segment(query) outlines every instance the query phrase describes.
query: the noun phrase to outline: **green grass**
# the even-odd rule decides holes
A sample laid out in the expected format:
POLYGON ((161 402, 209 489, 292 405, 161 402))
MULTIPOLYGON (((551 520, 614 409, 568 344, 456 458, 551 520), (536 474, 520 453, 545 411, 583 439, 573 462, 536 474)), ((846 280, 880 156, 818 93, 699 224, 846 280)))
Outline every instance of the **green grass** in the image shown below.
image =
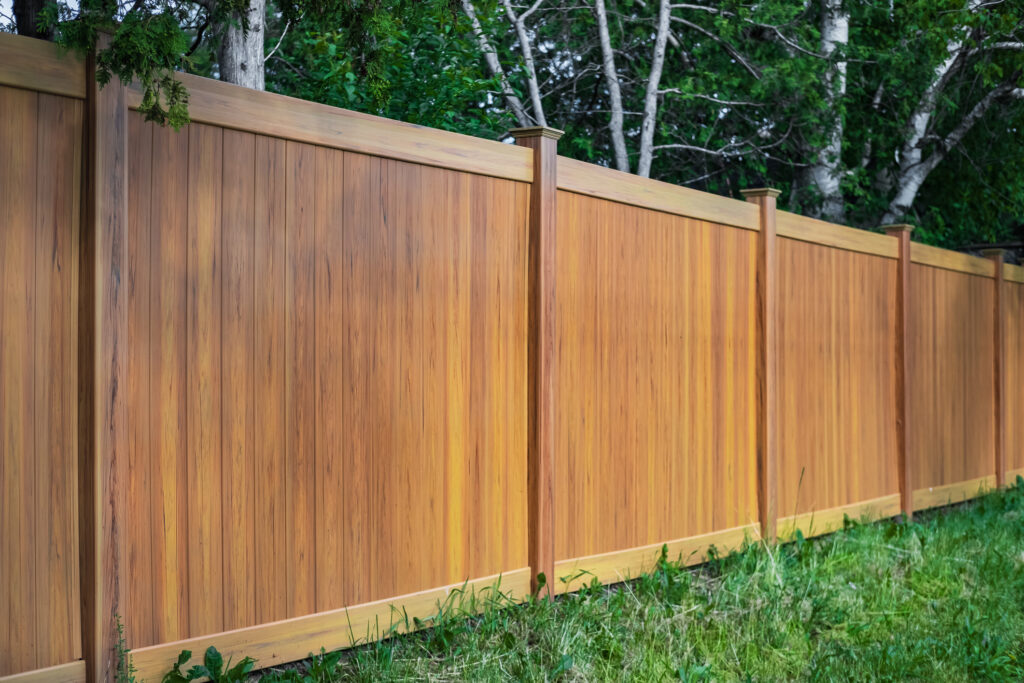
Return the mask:
POLYGON ((906 680, 949 681, 980 680, 1021 680, 1024 676, 1024 480, 1015 487, 959 506, 920 514, 913 523, 850 524, 839 533, 769 549, 759 544, 691 570, 666 560, 651 574, 625 584, 592 587, 553 601, 533 601, 466 619, 451 608, 440 613, 434 628, 319 659, 314 673, 307 662, 289 671, 265 672, 265 680, 503 680, 906 680))

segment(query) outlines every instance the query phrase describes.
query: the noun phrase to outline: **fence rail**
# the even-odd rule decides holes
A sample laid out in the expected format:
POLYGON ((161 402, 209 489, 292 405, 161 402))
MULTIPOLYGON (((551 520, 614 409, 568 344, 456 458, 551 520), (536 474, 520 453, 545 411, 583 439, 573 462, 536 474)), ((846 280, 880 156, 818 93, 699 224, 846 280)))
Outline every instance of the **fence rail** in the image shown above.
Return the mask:
POLYGON ((114 83, 99 91, 83 62, 37 40, 0 35, 0 681, 111 681, 118 618, 141 678, 158 679, 182 649, 256 656, 263 667, 386 635, 400 613, 399 631, 454 599, 522 599, 532 591, 570 592, 592 578, 617 581, 649 569, 663 548, 690 563, 752 539, 828 533, 849 517, 883 518, 971 497, 1024 473, 1024 268, 913 243, 905 226, 880 235, 776 210, 773 190, 751 190, 741 202, 558 157, 555 130, 521 129, 516 147, 404 124, 188 76, 193 123, 178 133, 143 121, 136 91, 114 83))

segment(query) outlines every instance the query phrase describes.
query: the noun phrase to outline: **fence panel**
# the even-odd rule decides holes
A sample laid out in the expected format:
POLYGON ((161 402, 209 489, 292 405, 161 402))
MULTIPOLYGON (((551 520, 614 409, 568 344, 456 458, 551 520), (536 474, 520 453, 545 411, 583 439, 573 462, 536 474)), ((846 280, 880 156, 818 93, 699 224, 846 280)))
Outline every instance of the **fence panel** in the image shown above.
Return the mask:
POLYGON ((1007 484, 1012 484, 1018 474, 1024 476, 1024 268, 1017 266, 1006 266, 1007 275, 1004 284, 1004 321, 1003 326, 1005 359, 1004 364, 1006 396, 1005 417, 1004 423, 1006 431, 1004 443, 1006 450, 1007 484))
POLYGON ((896 261, 888 256, 895 239, 827 224, 812 232, 797 232, 807 219, 779 211, 778 233, 800 235, 819 242, 823 235, 847 236, 840 247, 782 237, 778 244, 779 284, 779 365, 779 529, 784 536, 799 528, 804 535, 824 533, 842 524, 844 515, 857 519, 865 513, 875 517, 894 514, 899 511, 894 403, 896 261))
POLYGON ((909 343, 910 404, 909 408, 911 477, 914 490, 914 508, 919 509, 973 496, 980 488, 993 486, 995 473, 994 438, 994 280, 984 274, 992 262, 945 251, 943 266, 927 265, 923 262, 935 252, 915 244, 912 249, 910 322, 912 332, 909 343))
MULTIPOLYGON (((613 580, 651 560, 644 547, 679 540, 751 525, 757 522, 755 443, 755 274, 757 233, 561 190, 558 196, 557 346, 556 553, 559 577, 585 571, 613 580)), ((743 532, 718 541, 742 541, 743 532)))
POLYGON ((78 279, 78 262, 83 102, 78 99, 0 86, 0 357, 0 676, 61 665, 64 676, 80 673, 81 641, 78 540, 78 279))
POLYGON ((123 560, 127 581, 122 607, 129 647, 138 648, 352 606, 506 572, 510 588, 521 589, 526 575, 526 284, 528 184, 194 123, 179 134, 147 124, 133 111, 129 131, 129 462, 125 476, 123 560))

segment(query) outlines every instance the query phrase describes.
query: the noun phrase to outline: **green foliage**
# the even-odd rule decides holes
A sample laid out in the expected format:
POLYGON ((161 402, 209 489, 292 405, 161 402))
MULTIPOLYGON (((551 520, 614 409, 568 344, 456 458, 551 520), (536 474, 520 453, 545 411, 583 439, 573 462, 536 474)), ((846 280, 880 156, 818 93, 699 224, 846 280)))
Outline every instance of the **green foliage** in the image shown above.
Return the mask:
POLYGON ((204 654, 203 664, 194 666, 183 672, 182 667, 186 665, 192 656, 191 650, 183 650, 170 671, 163 678, 163 683, 185 683, 198 680, 207 679, 213 683, 245 683, 255 664, 255 660, 249 657, 245 657, 232 667, 230 661, 225 664, 222 656, 215 647, 210 646, 204 654))
POLYGON ((135 683, 136 679, 135 675, 137 671, 135 667, 125 640, 123 624, 119 614, 114 617, 116 621, 117 639, 115 645, 115 652, 117 660, 116 677, 116 683, 135 683))

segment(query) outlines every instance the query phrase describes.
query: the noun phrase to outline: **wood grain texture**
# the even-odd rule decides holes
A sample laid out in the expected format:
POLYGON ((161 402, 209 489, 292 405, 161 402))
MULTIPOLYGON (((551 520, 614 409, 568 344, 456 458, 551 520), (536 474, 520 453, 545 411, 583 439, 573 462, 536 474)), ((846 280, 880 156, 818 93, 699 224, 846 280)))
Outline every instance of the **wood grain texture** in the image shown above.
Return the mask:
POLYGON ((901 510, 899 494, 893 494, 865 501, 853 503, 837 507, 813 511, 779 519, 778 524, 779 539, 785 542, 795 539, 798 530, 805 539, 826 534, 843 528, 847 519, 856 522, 868 522, 898 515, 901 510))
POLYGON ((182 649, 192 650, 193 657, 186 666, 190 667, 199 662, 206 647, 213 646, 227 659, 237 662, 244 656, 254 656, 257 669, 274 666, 305 658, 322 648, 331 651, 417 630, 416 620, 427 626, 443 607, 477 613, 491 602, 509 604, 523 600, 529 593, 529 570, 522 568, 499 575, 465 581, 387 599, 241 629, 139 649, 131 652, 139 679, 155 680, 168 671, 182 649))
POLYGON ((786 517, 847 506, 898 492, 894 399, 895 333, 894 291, 896 284, 896 262, 886 258, 785 239, 779 239, 779 411, 779 514, 786 517))
POLYGON ((993 290, 993 357, 994 455, 995 479, 997 488, 1006 485, 1006 416, 1006 356, 1004 328, 1006 312, 1006 286, 1003 266, 1005 253, 1003 249, 982 250, 982 254, 993 262, 994 267, 993 290))
POLYGON ((894 290, 894 315, 895 319, 893 381, 894 394, 893 415, 894 420, 897 476, 899 486, 901 511, 909 520, 913 514, 913 481, 909 451, 909 406, 911 401, 909 381, 909 340, 913 331, 910 325, 909 307, 913 304, 910 297, 911 283, 911 244, 910 239, 913 226, 903 224, 887 226, 886 231, 898 240, 898 256, 896 270, 896 282, 894 290))
POLYGON ((67 663, 6 676, 0 676, 0 683, 86 683, 86 666, 83 659, 67 663))
POLYGON ((526 566, 527 185, 196 124, 178 134, 152 126, 132 112, 130 134, 132 236, 128 325, 133 340, 126 386, 140 399, 130 412, 126 503, 139 517, 126 526, 124 556, 131 560, 133 584, 145 588, 124 602, 127 642, 135 649, 344 608, 526 566))
POLYGON ((708 553, 712 548, 722 556, 741 548, 746 542, 755 542, 760 538, 759 525, 751 524, 681 539, 656 543, 645 546, 566 560, 556 563, 555 574, 556 578, 555 591, 560 594, 577 590, 588 585, 595 579, 606 584, 622 582, 637 577, 654 569, 665 550, 670 561, 679 561, 686 565, 698 564, 707 560, 708 553))
POLYGON ((1007 484, 1012 484, 1015 480, 1014 471, 1024 468, 1024 285, 1007 281, 1004 286, 1003 324, 1004 348, 1003 381, 1006 390, 1004 412, 1005 418, 1005 428, 1004 441, 1006 449, 1007 484))
POLYGON ((987 475, 982 477, 974 478, 964 481, 932 487, 926 487, 915 490, 914 495, 915 511, 958 503, 988 493, 996 488, 995 475, 987 475))
POLYGON ((1024 284, 1024 267, 1017 265, 1007 263, 1003 263, 1003 276, 1006 281, 1016 283, 1024 284))
POLYGON ((73 52, 64 51, 52 42, 3 32, 0 36, 0 85, 21 88, 42 93, 48 93, 83 100, 86 96, 86 63, 73 52))
MULTIPOLYGON (((192 121, 311 144, 501 178, 529 182, 532 178, 532 158, 527 150, 515 146, 351 111, 268 92, 257 91, 220 81, 183 73, 175 73, 174 77, 186 87, 189 93, 189 114, 192 121)), ((142 88, 135 82, 129 92, 129 107, 137 110, 142 98, 142 88)))
POLYGON ((869 231, 847 227, 784 211, 777 211, 777 231, 779 236, 801 241, 833 247, 846 250, 890 258, 898 258, 898 244, 893 237, 869 231))
MULTIPOLYGON (((994 474, 994 439, 993 334, 994 290, 990 278, 916 264, 911 267, 910 345, 908 352, 910 384, 909 431, 912 485, 916 490, 954 484, 994 474)), ((914 508, 922 507, 915 501, 914 508)))
POLYGON ((540 127, 513 130, 517 144, 532 150, 534 166, 530 198, 528 280, 530 284, 528 330, 528 427, 527 444, 529 551, 528 558, 533 576, 531 587, 548 597, 552 596, 555 568, 555 530, 557 522, 554 512, 555 415, 558 397, 556 340, 557 270, 557 141, 562 132, 540 127))
POLYGON ((755 450, 755 294, 756 234, 562 191, 558 201, 558 249, 557 332, 558 366, 557 453, 555 479, 556 557, 558 561, 627 549, 749 524, 757 520, 755 450))
POLYGON ((758 230, 758 214, 756 208, 745 202, 630 174, 564 157, 558 157, 558 189, 682 216, 752 230, 758 230))
POLYGON ((913 263, 959 272, 990 277, 994 276, 994 265, 990 260, 972 255, 947 250, 913 241, 911 248, 911 259, 913 263))

